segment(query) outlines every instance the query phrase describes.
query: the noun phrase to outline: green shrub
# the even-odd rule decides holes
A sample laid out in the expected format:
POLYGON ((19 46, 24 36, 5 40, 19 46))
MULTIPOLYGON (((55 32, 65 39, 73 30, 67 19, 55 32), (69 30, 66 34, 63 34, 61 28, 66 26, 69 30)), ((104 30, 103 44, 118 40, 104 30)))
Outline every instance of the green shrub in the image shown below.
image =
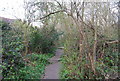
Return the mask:
MULTIPOLYGON (((55 43, 58 39, 59 34, 55 29, 51 27, 50 29, 43 29, 45 28, 40 29, 31 27, 31 28, 28 28, 28 30, 30 29, 30 31, 27 32, 27 37, 29 44, 29 52, 34 52, 39 53, 41 54, 39 56, 38 54, 27 55, 24 57, 23 58, 23 53, 24 53, 26 49, 25 50, 25 45, 24 43, 25 39, 23 38, 25 34, 25 30, 18 26, 23 26, 22 22, 17 22, 17 27, 12 27, 8 24, 4 22, 1 22, 0 23, 2 23, 2 28, 1 26, 2 32, 2 38, 3 56, 2 55, 3 62, 3 66, 6 68, 3 68, 3 77, 6 78, 16 79, 21 78, 35 78, 39 76, 43 73, 43 68, 44 70, 45 65, 49 63, 47 59, 54 55, 53 54, 49 54, 48 53, 53 53, 56 47, 55 48, 55 43), (27 57, 28 57, 29 57, 31 62, 36 64, 36 67, 31 66, 27 66, 25 67, 26 62, 22 59, 27 57), (27 71, 29 68, 30 70, 29 71, 33 74, 27 75, 27 71), (41 74, 36 74, 34 77, 34 75, 37 71, 41 74), (40 53, 46 53, 48 54, 49 55, 45 55, 40 53), (32 69, 36 69, 36 71, 33 71, 31 72, 32 69), (26 75, 25 77, 23 76, 26 75), (30 37, 28 37, 29 35, 30 37), (30 40, 28 39, 30 38, 30 40)), ((26 24, 25 25, 26 27, 26 24)))
POLYGON ((59 35, 62 33, 58 33, 56 29, 53 27, 47 27, 39 29, 38 29, 33 32, 32 31, 30 42, 29 47, 32 52, 40 53, 44 53, 42 54, 47 53, 54 53, 54 52, 56 48, 56 42, 58 41, 59 37, 59 35))
POLYGON ((52 57, 54 54, 28 54, 28 55, 24 57, 27 58, 28 58, 30 62, 30 63, 25 64, 28 65, 24 67, 19 69, 16 73, 16 71, 12 73, 14 74, 12 75, 8 74, 10 75, 5 78, 6 79, 19 79, 17 80, 22 79, 40 79, 44 72, 45 68, 46 65, 49 64, 48 59, 52 57), (36 65, 34 66, 30 64, 32 64, 36 65))
POLYGON ((22 43, 22 37, 19 36, 19 34, 16 34, 20 31, 15 31, 15 29, 10 26, 10 25, 5 22, 1 22, 2 24, 2 46, 3 50, 2 52, 2 56, 3 66, 6 68, 3 68, 3 76, 4 78, 10 75, 14 75, 12 74, 16 75, 13 73, 16 72, 21 68, 24 67, 24 63, 22 58, 21 51, 23 50, 24 46, 22 43))

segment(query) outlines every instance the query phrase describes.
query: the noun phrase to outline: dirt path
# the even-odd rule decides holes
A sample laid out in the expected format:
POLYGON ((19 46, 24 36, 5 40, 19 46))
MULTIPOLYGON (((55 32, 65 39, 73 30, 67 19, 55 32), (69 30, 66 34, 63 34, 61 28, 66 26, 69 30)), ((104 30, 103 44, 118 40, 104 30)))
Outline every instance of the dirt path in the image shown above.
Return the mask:
POLYGON ((59 74, 61 66, 61 65, 60 61, 59 63, 60 57, 63 53, 63 50, 61 49, 57 49, 54 57, 53 57, 48 61, 52 63, 53 64, 48 65, 45 70, 45 74, 43 78, 44 79, 59 79, 59 74))

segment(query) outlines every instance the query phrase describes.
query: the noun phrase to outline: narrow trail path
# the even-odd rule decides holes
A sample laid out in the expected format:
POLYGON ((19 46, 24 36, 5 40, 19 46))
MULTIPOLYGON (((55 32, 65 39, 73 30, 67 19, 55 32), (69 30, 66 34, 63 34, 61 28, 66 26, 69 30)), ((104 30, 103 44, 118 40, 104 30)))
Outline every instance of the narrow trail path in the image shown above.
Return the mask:
POLYGON ((46 65, 45 71, 45 75, 44 73, 43 79, 59 79, 59 74, 61 66, 61 65, 60 61, 59 63, 60 57, 63 53, 63 50, 61 49, 57 49, 55 55, 55 56, 50 59, 49 58, 49 62, 53 63, 51 65, 50 63, 47 67, 46 65))

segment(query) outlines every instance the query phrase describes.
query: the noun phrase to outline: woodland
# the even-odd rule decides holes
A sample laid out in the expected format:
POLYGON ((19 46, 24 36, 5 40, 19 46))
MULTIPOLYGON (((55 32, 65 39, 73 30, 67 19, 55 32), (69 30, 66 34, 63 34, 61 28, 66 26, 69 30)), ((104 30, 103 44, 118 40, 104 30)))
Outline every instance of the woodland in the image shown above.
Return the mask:
POLYGON ((59 74, 60 78, 58 79, 116 79, 120 76, 118 74, 120 70, 118 66, 119 64, 119 56, 120 54, 119 49, 120 39, 119 34, 119 30, 118 26, 120 26, 120 2, 84 2, 78 1, 62 2, 55 0, 52 2, 42 2, 39 0, 32 0, 24 2, 25 8, 24 6, 25 12, 25 20, 18 19, 12 23, 8 24, 8 23, 4 21, 0 21, 1 26, 0 27, 2 31, 2 64, 1 62, 2 70, 2 75, 3 79, 40 79, 45 72, 45 67, 50 64, 48 60, 54 56, 55 52, 58 47, 63 47, 64 54, 60 57, 60 61, 63 65, 59 74), (31 25, 32 22, 39 22, 39 27, 31 25))

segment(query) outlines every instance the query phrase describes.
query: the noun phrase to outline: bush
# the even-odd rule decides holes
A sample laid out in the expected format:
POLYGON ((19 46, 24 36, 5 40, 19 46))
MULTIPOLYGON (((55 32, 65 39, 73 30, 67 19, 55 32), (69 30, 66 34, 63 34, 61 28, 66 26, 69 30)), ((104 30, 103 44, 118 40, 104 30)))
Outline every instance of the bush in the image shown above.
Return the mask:
POLYGON ((49 64, 48 59, 54 55, 52 54, 29 54, 23 58, 28 58, 30 62, 31 63, 27 63, 25 67, 19 69, 19 72, 18 70, 16 74, 16 70, 14 73, 13 71, 14 75, 9 75, 9 76, 4 79, 6 79, 10 78, 11 79, 19 79, 17 80, 22 79, 40 79, 44 72, 45 68, 46 65, 49 64), (35 66, 32 65, 33 63, 34 65, 35 66))
POLYGON ((3 56, 2 55, 3 62, 3 66, 6 68, 3 68, 3 76, 5 79, 8 78, 12 79, 29 78, 35 78, 41 75, 42 72, 43 74, 44 69, 46 64, 48 64, 48 58, 52 56, 54 54, 48 54, 49 53, 53 53, 56 48, 56 43, 59 37, 60 33, 59 33, 55 30, 54 26, 46 28, 40 28, 42 29, 32 27, 27 24, 24 23, 20 21, 21 22, 17 21, 19 22, 14 23, 14 26, 10 26, 9 24, 1 22, 3 27, 1 28, 3 32, 2 33, 2 38, 3 56), (24 66, 27 64, 28 65, 30 64, 26 62, 28 61, 25 61, 26 57, 28 57, 32 63, 36 65, 36 67, 31 66, 33 65, 28 66, 24 66), (37 54, 27 55, 30 53, 36 52, 37 54), (48 55, 43 55, 43 53, 47 53, 48 55), (31 71, 32 69, 36 69, 35 71, 31 71), (27 74, 27 73, 31 73, 32 74, 27 74), (37 73, 38 71, 38 74, 34 74, 37 73), (38 55, 39 52, 40 55, 38 55), (27 47, 28 49, 26 49, 27 47), (25 51, 27 50, 27 52, 25 51), (29 72, 28 70, 29 68, 29 72), (24 54, 25 53, 27 54, 24 54))
POLYGON ((56 48, 56 42, 58 41, 59 37, 59 35, 62 33, 58 33, 57 30, 56 31, 54 27, 46 27, 44 28, 38 29, 34 31, 31 35, 30 43, 29 47, 32 52, 40 53, 44 53, 42 54, 47 53, 54 53, 54 52, 56 48))
POLYGON ((3 77, 6 78, 4 77, 9 77, 9 75, 13 75, 14 74, 15 76, 14 72, 17 72, 20 68, 24 67, 24 63, 22 58, 21 51, 23 50, 24 46, 22 43, 22 37, 20 37, 17 33, 20 31, 14 31, 14 28, 13 28, 8 24, 5 22, 1 22, 2 24, 2 45, 3 49, 2 54, 3 54, 2 56, 3 66, 6 68, 3 68, 3 77))

